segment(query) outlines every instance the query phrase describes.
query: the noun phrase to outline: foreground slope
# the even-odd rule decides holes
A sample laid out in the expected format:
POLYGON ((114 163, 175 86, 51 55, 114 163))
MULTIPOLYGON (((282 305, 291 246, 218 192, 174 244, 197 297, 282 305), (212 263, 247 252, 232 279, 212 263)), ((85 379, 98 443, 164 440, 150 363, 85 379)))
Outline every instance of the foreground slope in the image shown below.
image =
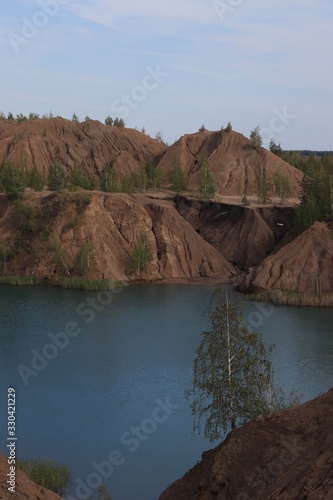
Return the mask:
POLYGON ((225 441, 216 448, 203 454, 201 462, 171 486, 160 496, 160 500, 228 500, 256 500, 260 498, 267 500, 294 500, 298 499, 319 500, 327 500, 333 497, 333 433, 332 429, 333 389, 325 394, 300 406, 288 409, 269 417, 258 418, 229 434, 225 441))
POLYGON ((266 166, 268 182, 272 183, 274 172, 281 172, 288 177, 291 190, 291 198, 300 198, 300 185, 303 175, 301 171, 291 166, 269 151, 263 148, 257 151, 253 148, 251 141, 241 134, 233 131, 229 132, 213 132, 205 131, 183 136, 173 145, 167 149, 157 164, 166 173, 170 172, 174 166, 176 161, 180 161, 184 170, 188 177, 188 184, 189 190, 198 190, 199 184, 201 163, 205 156, 207 157, 216 183, 217 193, 224 195, 234 195, 246 193, 249 195, 257 193, 256 170, 261 166, 266 166))
MULTIPOLYGON (((312 305, 332 305, 333 275, 333 242, 330 224, 322 222, 315 222, 313 226, 276 253, 268 257, 259 265, 250 271, 239 287, 240 291, 247 292, 267 292, 269 298, 288 303, 288 296, 283 292, 290 292, 294 294, 309 294, 313 294, 312 305), (283 293, 273 295, 272 291, 283 293)), ((305 295, 304 300, 306 304, 307 297, 305 295)))
POLYGON ((7 458, 0 454, 0 499, 7 500, 19 499, 20 500, 59 500, 62 498, 55 493, 35 483, 29 479, 27 475, 17 468, 16 469, 16 480, 15 493, 8 491, 7 476, 9 472, 9 467, 7 462, 7 458))
POLYGON ((145 195, 133 195, 114 193, 86 192, 64 193, 57 194, 48 192, 34 193, 30 191, 30 195, 25 203, 32 207, 36 221, 34 228, 22 226, 22 221, 16 217, 14 207, 4 196, 0 197, 0 243, 9 245, 13 240, 20 241, 18 255, 6 264, 6 274, 32 275, 42 280, 70 275, 78 276, 77 260, 79 253, 89 241, 91 244, 89 264, 85 266, 85 277, 92 279, 113 279, 123 281, 135 280, 139 277, 131 273, 133 251, 143 230, 147 236, 147 243, 153 258, 141 276, 145 281, 166 279, 207 278, 218 278, 226 283, 236 272, 233 266, 195 231, 191 225, 182 218, 175 208, 173 199, 152 199, 145 195))
POLYGON ((105 164, 116 160, 116 170, 124 175, 129 175, 140 170, 140 165, 148 163, 166 150, 166 146, 138 131, 122 127, 107 126, 97 121, 90 120, 78 123, 59 117, 56 118, 17 122, 9 120, 0 120, 0 161, 5 157, 19 165, 26 158, 28 170, 32 168, 34 163, 43 174, 45 180, 47 177, 48 169, 54 157, 58 155, 67 172, 71 171, 75 165, 79 165, 87 175, 95 177, 99 175, 105 164))

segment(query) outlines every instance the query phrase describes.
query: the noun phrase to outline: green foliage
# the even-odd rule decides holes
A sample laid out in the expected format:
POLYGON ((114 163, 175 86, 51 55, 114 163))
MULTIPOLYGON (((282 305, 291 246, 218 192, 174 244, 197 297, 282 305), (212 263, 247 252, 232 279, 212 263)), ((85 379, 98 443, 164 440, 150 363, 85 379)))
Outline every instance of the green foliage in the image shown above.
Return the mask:
POLYGON ((69 270, 69 258, 65 251, 63 250, 61 246, 61 242, 59 240, 55 239, 53 244, 53 248, 55 252, 57 265, 59 268, 66 272, 69 278, 71 278, 71 274, 69 270))
POLYGON ((178 193, 186 190, 187 186, 187 180, 181 164, 180 161, 177 161, 174 167, 169 174, 169 180, 171 184, 171 189, 177 192, 178 193))
POLYGON ((25 121, 27 121, 27 117, 21 113, 19 114, 17 114, 16 119, 17 122, 19 123, 25 121))
POLYGON ((45 119, 53 119, 53 117, 54 117, 52 112, 51 111, 48 113, 46 112, 44 113, 42 118, 45 119))
POLYGON ((200 134, 201 133, 205 131, 206 131, 205 125, 203 123, 202 125, 199 129, 200 134))
POLYGON ((17 253, 17 247, 11 244, 1 243, 0 244, 0 263, 2 267, 2 271, 3 275, 4 275, 6 271, 6 267, 7 263, 15 257, 17 253))
POLYGON ((244 206, 249 206, 250 204, 250 202, 247 197, 246 194, 244 194, 241 200, 241 204, 244 206))
POLYGON ((14 120, 14 117, 12 113, 10 112, 8 112, 7 119, 10 120, 14 120))
POLYGON ((71 474, 68 466, 59 464, 53 461, 48 461, 40 459, 35 459, 31 460, 18 460, 17 465, 31 480, 44 487, 60 495, 68 494, 71 481, 71 474))
POLYGON ((91 179, 89 179, 87 175, 85 175, 81 166, 77 164, 76 163, 74 167, 71 171, 69 177, 69 187, 72 189, 81 188, 87 190, 91 190, 94 186, 94 185, 91 179))
POLYGON ((147 235, 146 231, 142 230, 138 239, 137 243, 134 248, 132 255, 132 268, 131 273, 136 275, 138 277, 142 274, 140 273, 147 269, 147 265, 152 261, 152 255, 148 246, 147 235))
POLYGON ((58 153, 53 160, 49 168, 47 183, 48 189, 52 191, 60 191, 65 188, 66 178, 65 170, 61 162, 58 153))
POLYGON ((17 229, 21 232, 26 233, 35 233, 38 229, 38 224, 35 209, 29 205, 27 205, 18 199, 15 203, 13 211, 15 219, 17 229))
POLYGON ((90 264, 94 255, 94 245, 92 241, 88 241, 80 248, 76 256, 76 265, 78 269, 80 276, 85 276, 83 275, 87 272, 85 271, 90 268, 90 264))
POLYGON ((160 168, 156 168, 154 164, 151 162, 145 166, 145 171, 147 179, 147 187, 156 189, 162 187, 165 181, 165 177, 163 172, 160 168))
POLYGON ((44 181, 42 176, 35 164, 34 164, 32 169, 29 174, 28 186, 37 191, 41 192, 43 189, 44 185, 44 181))
POLYGON ((101 173, 100 183, 102 191, 108 192, 117 191, 118 185, 119 184, 118 177, 115 171, 115 166, 116 160, 114 160, 106 164, 101 173))
POLYGON ((125 283, 115 280, 109 279, 95 280, 79 278, 60 277, 55 280, 51 284, 67 289, 89 290, 94 291, 109 291, 125 286, 125 283))
POLYGON ((110 492, 107 489, 105 485, 100 485, 96 491, 88 497, 88 500, 112 500, 112 496, 110 492))
POLYGON ((10 161, 4 161, 1 166, 2 176, 2 185, 10 200, 16 200, 24 198, 25 186, 25 172, 12 162, 10 161))
POLYGON ((281 146, 281 144, 277 145, 273 139, 271 139, 269 146, 270 151, 274 154, 280 157, 284 156, 283 155, 283 152, 281 146))
POLYGON ((256 176, 257 188, 258 200, 259 198, 260 203, 266 204, 269 200, 269 194, 272 188, 272 184, 268 181, 267 177, 267 173, 266 166, 262 164, 256 168, 255 172, 256 176))
POLYGON ((31 120, 36 120, 40 118, 39 114, 31 112, 30 111, 28 119, 31 120))
POLYGON ((260 126, 258 125, 252 132, 251 130, 250 139, 252 144, 254 148, 254 149, 259 150, 263 143, 263 141, 260 132, 260 126))
POLYGON ((6 276, 1 276, 0 279, 0 284, 4 284, 16 286, 36 285, 40 283, 35 275, 27 276, 8 275, 6 276))
POLYGON ((156 134, 155 137, 156 140, 161 143, 165 144, 165 142, 163 138, 163 135, 160 129, 156 134))
POLYGON ((217 285, 212 296, 208 311, 209 321, 209 328, 202 333, 202 338, 194 364, 193 387, 185 393, 186 397, 192 400, 190 404, 194 418, 193 432, 200 431, 201 420, 205 419, 205 436, 212 442, 219 438, 231 428, 233 429, 260 415, 267 415, 283 408, 290 404, 296 404, 300 401, 293 392, 287 402, 281 388, 275 388, 273 367, 269 357, 275 346, 266 347, 262 339, 262 335, 254 331, 250 331, 244 320, 242 303, 236 301, 230 302, 228 295, 217 285))
POLYGON ((291 193, 289 182, 289 179, 287 175, 282 173, 283 172, 275 172, 273 176, 273 179, 275 191, 278 196, 279 196, 281 204, 283 204, 290 195, 291 193))
POLYGON ((226 128, 225 127, 224 132, 228 132, 227 133, 232 131, 232 126, 230 121, 229 121, 226 128))
POLYGON ((121 118, 116 117, 113 123, 113 126, 118 127, 125 127, 125 123, 123 119, 121 118))
POLYGON ((105 124, 109 126, 112 126, 113 124, 113 118, 110 116, 108 116, 105 120, 105 124))
POLYGON ((84 121, 86 122, 90 120, 90 117, 88 115, 86 116, 84 121))
POLYGON ((202 197, 207 198, 212 198, 215 196, 216 188, 215 182, 210 169, 209 161, 207 157, 205 157, 202 162, 200 173, 200 193, 202 197))
POLYGON ((73 122, 78 123, 79 123, 79 119, 77 115, 74 113, 73 112, 72 120, 73 122))
POLYGON ((0 120, 5 120, 6 118, 6 116, 2 110, 0 112, 0 120))

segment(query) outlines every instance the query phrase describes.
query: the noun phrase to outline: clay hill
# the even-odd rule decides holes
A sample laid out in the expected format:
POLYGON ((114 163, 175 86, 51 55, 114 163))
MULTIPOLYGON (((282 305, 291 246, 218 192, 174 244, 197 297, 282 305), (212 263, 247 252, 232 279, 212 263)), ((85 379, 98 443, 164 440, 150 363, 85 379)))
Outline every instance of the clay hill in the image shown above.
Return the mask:
POLYGON ((58 117, 51 119, 40 119, 19 122, 8 120, 0 120, 0 161, 5 157, 18 165, 25 158, 29 170, 34 163, 42 173, 45 180, 47 179, 48 167, 57 154, 69 173, 75 165, 80 165, 87 176, 98 177, 106 163, 115 161, 116 170, 126 176, 139 171, 141 164, 147 164, 167 149, 165 145, 135 130, 122 127, 107 126, 97 121, 90 120, 78 123, 58 117))
POLYGON ((240 291, 247 292, 268 292, 268 297, 280 303, 288 302, 288 295, 275 292, 288 292, 306 294, 315 294, 314 305, 332 305, 331 294, 333 287, 333 251, 332 224, 321 222, 317 222, 293 241, 265 259, 262 263, 250 271, 239 287, 240 291))
POLYGON ((13 205, 8 203, 4 195, 0 200, 0 232, 3 244, 10 244, 14 235, 24 238, 24 242, 15 258, 7 263, 7 272, 19 275, 33 275, 42 281, 50 277, 71 276, 78 275, 77 262, 78 253, 90 242, 91 246, 89 264, 85 270, 85 278, 101 279, 102 277, 123 281, 137 279, 136 275, 131 274, 133 250, 143 230, 147 236, 147 244, 152 255, 152 260, 140 278, 147 281, 152 280, 190 278, 218 278, 227 283, 236 273, 235 268, 226 260, 222 254, 202 238, 194 229, 177 211, 172 199, 154 199, 141 194, 95 193, 81 192, 55 194, 45 191, 41 193, 30 192, 27 203, 34 215, 29 218, 16 213, 13 205))
POLYGON ((188 179, 188 187, 190 191, 197 191, 199 187, 200 168, 203 158, 207 156, 216 184, 217 194, 226 195, 242 195, 245 191, 249 196, 257 192, 256 171, 261 165, 266 167, 268 181, 272 183, 274 172, 282 172, 288 176, 291 192, 290 198, 298 198, 300 194, 300 184, 303 174, 298 170, 284 162, 280 158, 263 148, 258 151, 254 150, 249 139, 236 132, 212 132, 206 131, 183 136, 173 145, 169 147, 136 130, 120 127, 108 126, 93 120, 78 123, 58 117, 50 119, 27 120, 18 123, 10 120, 0 120, 0 162, 4 157, 18 164, 25 159, 29 170, 34 163, 46 179, 49 165, 57 154, 69 173, 75 165, 80 165, 87 176, 98 177, 105 164, 116 160, 115 166, 117 173, 127 176, 140 170, 140 166, 152 162, 163 170, 166 177, 174 166, 176 161, 180 161, 188 179))
POLYGON ((16 468, 16 482, 15 493, 8 491, 7 479, 6 479, 8 472, 8 465, 7 460, 4 456, 0 454, 0 499, 7 500, 19 499, 20 500, 60 500, 61 497, 49 490, 39 485, 38 485, 28 478, 28 476, 19 469, 16 468))
POLYGON ((267 500, 294 500, 298 499, 319 500, 331 500, 333 493, 333 435, 332 431, 333 389, 332 390, 300 406, 288 409, 268 417, 256 419, 230 433, 224 442, 214 449, 202 454, 202 461, 171 486, 160 496, 160 500, 258 500, 259 498, 267 500))
POLYGON ((262 148, 258 151, 254 150, 250 140, 241 134, 233 131, 229 132, 213 132, 206 131, 188 135, 184 135, 173 145, 167 149, 158 163, 159 167, 167 174, 174 166, 176 161, 180 161, 182 166, 188 177, 188 185, 190 190, 198 189, 202 159, 207 157, 216 183, 217 193, 225 195, 234 195, 246 193, 250 195, 257 192, 256 170, 262 166, 266 166, 267 174, 267 180, 272 184, 274 172, 281 172, 288 176, 292 198, 298 198, 300 194, 300 185, 303 175, 300 171, 291 166, 269 151, 262 148))

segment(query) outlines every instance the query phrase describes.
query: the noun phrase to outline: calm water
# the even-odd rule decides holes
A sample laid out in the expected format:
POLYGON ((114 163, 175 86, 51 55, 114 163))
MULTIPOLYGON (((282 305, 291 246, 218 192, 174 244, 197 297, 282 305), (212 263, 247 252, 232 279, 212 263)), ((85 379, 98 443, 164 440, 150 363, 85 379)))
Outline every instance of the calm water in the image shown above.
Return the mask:
MULTIPOLYGON (((25 458, 42 457, 69 464, 74 480, 71 494, 73 498, 86 498, 88 489, 75 490, 79 483, 92 487, 103 473, 107 478, 104 482, 115 500, 155 500, 167 485, 182 475, 200 459, 202 451, 213 446, 201 436, 191 440, 192 418, 183 390, 190 387, 195 352, 207 320, 202 314, 207 307, 213 288, 209 286, 161 285, 147 285, 126 288, 110 297, 93 292, 66 291, 61 289, 0 287, 0 386, 1 392, 0 437, 0 451, 6 455, 6 400, 8 387, 15 387, 17 394, 17 421, 18 455, 25 458), (46 367, 40 364, 32 372, 22 371, 26 385, 18 371, 18 364, 32 369, 33 354, 41 353, 51 341, 48 335, 61 333, 65 329, 74 335, 63 349, 48 347, 45 352, 50 358, 46 367)), ((277 382, 287 390, 295 387, 309 400, 333 386, 333 310, 312 308, 302 309, 264 305, 250 304, 249 321, 263 333, 265 341, 276 344, 277 349, 273 357, 277 382)), ((58 339, 64 342, 64 335, 58 339)))

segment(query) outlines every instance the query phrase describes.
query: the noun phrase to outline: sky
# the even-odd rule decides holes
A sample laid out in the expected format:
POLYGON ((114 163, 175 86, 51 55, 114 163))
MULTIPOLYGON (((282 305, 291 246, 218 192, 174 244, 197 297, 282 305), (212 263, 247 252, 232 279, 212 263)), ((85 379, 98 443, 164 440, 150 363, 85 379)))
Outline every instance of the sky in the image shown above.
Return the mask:
POLYGON ((153 137, 160 131, 165 141, 171 144, 184 134, 197 132, 203 123, 208 130, 219 130, 230 121, 234 129, 248 137, 253 129, 259 124, 266 148, 271 138, 285 149, 333 150, 332 124, 333 110, 333 0, 134 0, 8 0, 2 3, 0 17, 0 55, 1 59, 0 108, 5 114, 51 113, 70 119, 74 113, 83 121, 86 116, 103 122, 107 116, 123 118, 127 127, 143 129, 153 137))

